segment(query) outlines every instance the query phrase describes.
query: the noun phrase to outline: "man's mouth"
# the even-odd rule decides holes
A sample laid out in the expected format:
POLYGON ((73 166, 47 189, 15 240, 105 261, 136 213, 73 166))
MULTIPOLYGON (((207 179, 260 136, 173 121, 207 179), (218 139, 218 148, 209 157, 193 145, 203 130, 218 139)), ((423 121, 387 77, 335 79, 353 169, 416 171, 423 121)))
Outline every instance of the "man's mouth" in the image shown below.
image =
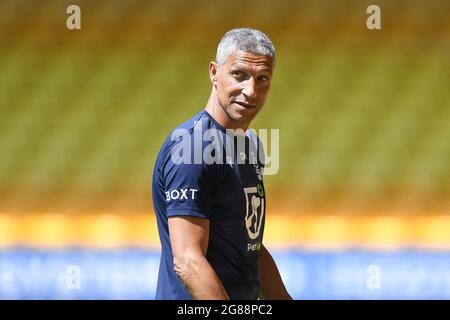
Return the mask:
POLYGON ((233 102, 247 109, 252 109, 257 107, 254 105, 252 105, 242 101, 235 101, 233 102))

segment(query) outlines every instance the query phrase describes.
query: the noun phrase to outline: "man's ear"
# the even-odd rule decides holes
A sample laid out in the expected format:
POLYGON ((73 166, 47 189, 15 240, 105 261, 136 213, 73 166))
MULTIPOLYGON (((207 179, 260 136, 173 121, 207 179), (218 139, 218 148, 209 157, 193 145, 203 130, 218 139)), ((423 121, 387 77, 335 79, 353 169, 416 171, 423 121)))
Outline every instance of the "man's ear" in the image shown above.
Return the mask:
POLYGON ((214 87, 218 86, 217 85, 217 81, 218 67, 216 63, 217 62, 211 61, 209 65, 209 73, 210 79, 214 87))

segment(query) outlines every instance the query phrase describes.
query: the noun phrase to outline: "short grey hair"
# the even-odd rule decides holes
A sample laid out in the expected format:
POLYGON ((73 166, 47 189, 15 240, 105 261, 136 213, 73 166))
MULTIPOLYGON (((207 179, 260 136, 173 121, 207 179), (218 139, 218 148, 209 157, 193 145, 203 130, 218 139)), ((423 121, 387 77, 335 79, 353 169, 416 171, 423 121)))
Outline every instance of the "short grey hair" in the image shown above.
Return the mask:
POLYGON ((229 55, 236 51, 243 51, 272 57, 275 61, 275 49, 273 44, 267 35, 262 32, 255 29, 247 28, 240 28, 238 29, 233 29, 227 32, 222 38, 218 46, 215 60, 218 66, 222 66, 226 61, 228 59, 229 55))

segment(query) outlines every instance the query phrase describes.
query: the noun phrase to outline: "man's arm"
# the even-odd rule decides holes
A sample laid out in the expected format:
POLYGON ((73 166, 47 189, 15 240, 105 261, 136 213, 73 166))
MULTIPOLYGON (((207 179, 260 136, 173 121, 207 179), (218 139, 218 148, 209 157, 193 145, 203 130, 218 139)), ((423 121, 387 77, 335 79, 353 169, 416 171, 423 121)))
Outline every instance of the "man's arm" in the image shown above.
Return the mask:
POLYGON ((260 287, 260 294, 262 299, 279 300, 292 300, 292 298, 287 291, 283 283, 281 276, 275 263, 272 257, 268 251, 262 243, 259 258, 260 287))
POLYGON ((193 299, 229 299, 229 298, 220 280, 210 264, 205 257, 207 252, 209 236, 209 220, 201 218, 181 216, 171 217, 168 220, 170 239, 173 254, 174 270, 190 293, 193 299))

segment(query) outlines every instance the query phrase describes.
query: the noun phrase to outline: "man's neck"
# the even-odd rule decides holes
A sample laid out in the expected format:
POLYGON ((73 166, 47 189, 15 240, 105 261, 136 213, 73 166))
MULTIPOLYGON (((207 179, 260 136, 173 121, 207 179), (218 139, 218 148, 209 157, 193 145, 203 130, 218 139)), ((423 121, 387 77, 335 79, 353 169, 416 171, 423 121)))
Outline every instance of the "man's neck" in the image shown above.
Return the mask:
POLYGON ((245 132, 250 124, 243 124, 238 122, 231 119, 221 106, 218 101, 216 93, 213 89, 207 103, 205 109, 220 125, 226 129, 233 129, 235 130, 240 129, 245 132))

